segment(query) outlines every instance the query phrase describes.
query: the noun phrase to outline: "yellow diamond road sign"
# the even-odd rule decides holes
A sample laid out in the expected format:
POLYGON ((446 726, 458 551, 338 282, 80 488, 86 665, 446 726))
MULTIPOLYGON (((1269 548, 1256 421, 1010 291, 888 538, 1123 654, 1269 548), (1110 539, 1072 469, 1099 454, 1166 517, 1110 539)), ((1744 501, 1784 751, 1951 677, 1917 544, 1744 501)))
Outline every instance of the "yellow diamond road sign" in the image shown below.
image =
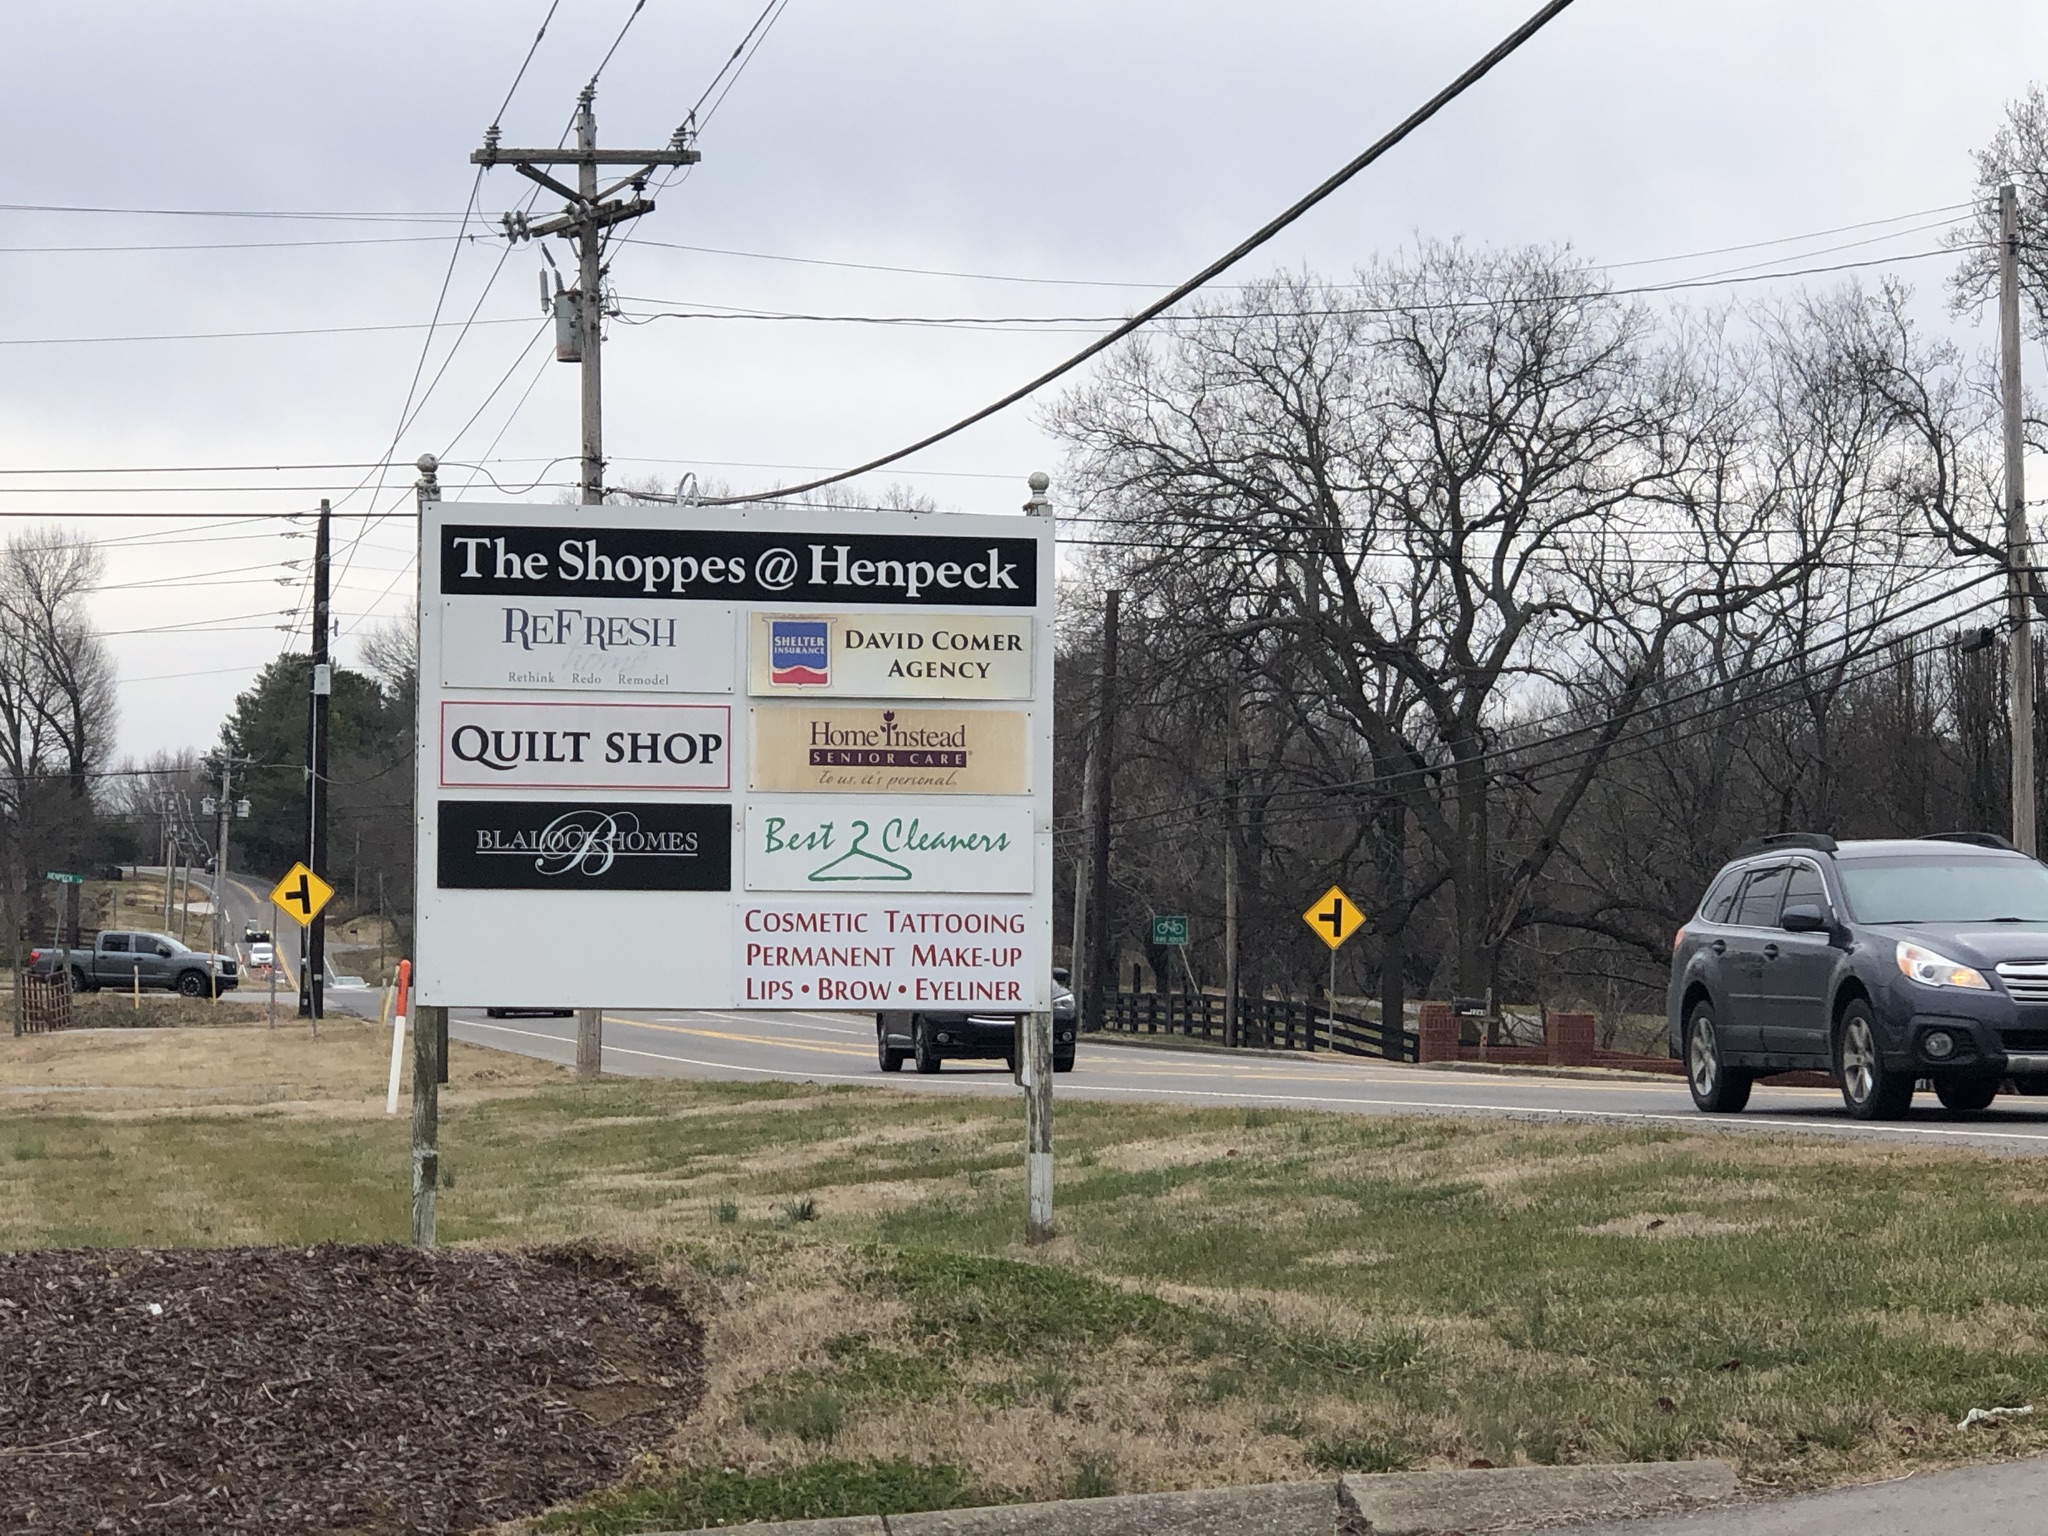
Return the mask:
POLYGON ((1333 885, 1314 905, 1302 914, 1304 922, 1334 951, 1346 941, 1365 920, 1365 915, 1340 887, 1333 885))
POLYGON ((293 866, 270 893, 270 900, 302 927, 308 926, 333 896, 334 889, 301 862, 293 866))

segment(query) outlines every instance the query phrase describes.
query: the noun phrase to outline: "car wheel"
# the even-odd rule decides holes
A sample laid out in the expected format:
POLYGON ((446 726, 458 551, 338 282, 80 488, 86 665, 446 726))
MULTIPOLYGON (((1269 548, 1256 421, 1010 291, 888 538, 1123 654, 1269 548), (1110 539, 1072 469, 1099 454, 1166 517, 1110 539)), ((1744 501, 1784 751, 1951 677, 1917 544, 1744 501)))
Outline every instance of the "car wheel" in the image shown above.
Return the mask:
POLYGON ((1994 1078, 1939 1079, 1935 1084, 1936 1094, 1943 1106, 1953 1114, 1960 1115, 1981 1111, 1989 1107, 2001 1087, 2001 1080, 1994 1078))
POLYGON ((941 1066, 941 1060, 926 1022, 921 1018, 914 1021, 912 1030, 913 1048, 916 1070, 921 1074, 929 1075, 939 1073, 941 1066))
POLYGON ((1074 1069, 1076 1056, 1070 1052, 1065 1054, 1055 1053, 1053 1060, 1053 1070, 1057 1073, 1069 1073, 1074 1069))
POLYGON ((73 966, 69 974, 69 990, 75 994, 85 993, 91 989, 89 980, 82 969, 73 966))
POLYGON ((1895 1073, 1884 1066, 1876 1029, 1868 1003, 1858 997, 1844 1008, 1837 1034, 1837 1059, 1843 1099, 1852 1117, 1869 1120, 1899 1118, 1909 1110, 1916 1082, 1911 1073, 1895 1073))
POLYGON ((1729 1067, 1724 1060, 1710 1002, 1700 1002, 1687 1020, 1685 1060, 1689 1088, 1697 1108, 1707 1113, 1732 1113, 1742 1111, 1750 1096, 1754 1077, 1749 1072, 1729 1067))
POLYGON ((177 990, 181 995, 191 998, 205 997, 207 989, 205 974, 197 971, 187 971, 179 975, 177 982, 177 990))
POLYGON ((877 1055, 879 1068, 885 1072, 900 1072, 908 1052, 889 1046, 886 1027, 878 1018, 877 1025, 877 1055))

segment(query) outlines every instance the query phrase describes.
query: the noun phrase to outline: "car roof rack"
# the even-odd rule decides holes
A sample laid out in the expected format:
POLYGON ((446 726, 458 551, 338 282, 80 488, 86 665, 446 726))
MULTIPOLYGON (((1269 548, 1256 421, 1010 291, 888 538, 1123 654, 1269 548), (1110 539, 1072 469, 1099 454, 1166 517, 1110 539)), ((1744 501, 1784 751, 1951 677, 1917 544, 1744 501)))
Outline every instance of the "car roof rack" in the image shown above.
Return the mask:
POLYGON ((1919 840, 1942 841, 1958 843, 2003 851, 2017 851, 2015 845, 2006 838, 1993 833, 1972 831, 1957 831, 1922 835, 1919 840))
POLYGON ((1827 834, 1800 832, 1786 832, 1747 839, 1737 848, 1735 856, 1739 858, 1781 849, 1800 848, 1832 853, 1837 850, 1837 841, 1827 834))

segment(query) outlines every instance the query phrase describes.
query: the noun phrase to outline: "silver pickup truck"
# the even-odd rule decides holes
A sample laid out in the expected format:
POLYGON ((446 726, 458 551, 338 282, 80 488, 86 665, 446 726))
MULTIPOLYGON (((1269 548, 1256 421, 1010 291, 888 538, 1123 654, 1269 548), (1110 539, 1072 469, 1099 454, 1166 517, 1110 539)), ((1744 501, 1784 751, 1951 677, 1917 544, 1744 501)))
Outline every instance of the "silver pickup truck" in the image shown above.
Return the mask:
POLYGON ((153 932, 103 931, 95 937, 90 948, 43 946, 30 952, 31 974, 60 975, 68 968, 73 992, 136 987, 173 990, 190 997, 208 996, 210 983, 223 993, 238 986, 238 964, 233 956, 195 951, 169 935, 153 932))

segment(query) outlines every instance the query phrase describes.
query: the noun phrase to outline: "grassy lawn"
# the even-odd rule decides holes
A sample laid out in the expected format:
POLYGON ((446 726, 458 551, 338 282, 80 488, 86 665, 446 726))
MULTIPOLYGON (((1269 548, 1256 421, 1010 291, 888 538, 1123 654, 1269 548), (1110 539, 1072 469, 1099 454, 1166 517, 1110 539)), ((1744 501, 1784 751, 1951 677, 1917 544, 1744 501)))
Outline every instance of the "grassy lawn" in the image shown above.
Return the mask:
MULTIPOLYGON (((579 1238, 641 1250, 700 1301, 709 1331, 710 1395, 663 1463, 630 1487, 549 1519, 549 1529, 591 1531, 1303 1477, 1337 1469, 1728 1456, 1752 1482, 1807 1486, 2048 1447, 2048 1433, 2027 1423, 1957 1432, 1966 1408, 2035 1402, 2048 1387, 2048 1187, 2041 1162, 1960 1152, 1610 1128, 1078 1104, 1060 1110, 1059 1240, 1036 1253, 1021 1247, 1020 1119, 1016 1105, 803 1086, 574 1081, 553 1068, 457 1046, 444 1112, 443 1238, 492 1245, 579 1238)), ((316 1043, 297 1031, 183 1030, 0 1043, 0 1246, 403 1240, 406 1127, 381 1115, 386 1036, 335 1020, 316 1043)))

